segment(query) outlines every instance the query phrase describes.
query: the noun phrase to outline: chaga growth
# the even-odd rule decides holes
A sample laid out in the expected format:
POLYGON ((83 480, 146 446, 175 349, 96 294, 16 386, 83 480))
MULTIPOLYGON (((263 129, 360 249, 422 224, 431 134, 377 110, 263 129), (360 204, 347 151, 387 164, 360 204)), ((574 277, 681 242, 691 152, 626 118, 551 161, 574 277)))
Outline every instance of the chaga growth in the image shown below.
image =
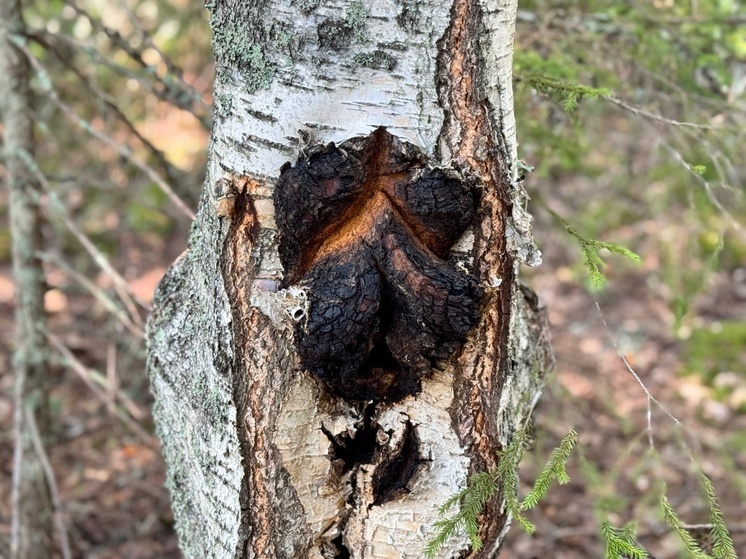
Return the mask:
POLYGON ((286 274, 285 285, 300 284, 306 288, 309 301, 308 313, 296 326, 296 343, 302 365, 325 383, 335 394, 351 399, 395 400, 418 391, 421 378, 431 372, 436 361, 448 357, 457 350, 478 318, 481 291, 475 279, 446 260, 452 245, 474 219, 476 208, 475 190, 453 171, 429 165, 426 157, 418 148, 389 134, 383 127, 370 135, 318 148, 293 166, 284 166, 275 191, 276 218, 280 234, 279 252, 286 274))

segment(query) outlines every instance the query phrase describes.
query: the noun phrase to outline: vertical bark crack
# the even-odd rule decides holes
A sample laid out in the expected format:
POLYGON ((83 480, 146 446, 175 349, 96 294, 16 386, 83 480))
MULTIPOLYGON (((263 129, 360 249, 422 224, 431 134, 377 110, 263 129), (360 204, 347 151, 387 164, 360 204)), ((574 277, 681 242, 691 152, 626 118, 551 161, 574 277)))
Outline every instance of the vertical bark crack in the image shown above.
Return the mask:
POLYGON ((406 421, 404 428, 405 429, 401 444, 382 460, 373 476, 373 494, 374 500, 371 506, 378 506, 409 493, 408 485, 418 468, 421 461, 419 453, 420 444, 415 427, 411 421, 406 421))

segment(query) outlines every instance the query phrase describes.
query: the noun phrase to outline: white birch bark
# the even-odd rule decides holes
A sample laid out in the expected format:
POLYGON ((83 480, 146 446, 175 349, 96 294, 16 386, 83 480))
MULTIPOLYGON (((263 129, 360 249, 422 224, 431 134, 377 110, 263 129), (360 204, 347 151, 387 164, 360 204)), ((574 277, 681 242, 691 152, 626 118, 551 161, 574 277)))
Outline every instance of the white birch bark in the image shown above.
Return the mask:
MULTIPOLYGON (((149 327, 149 372, 156 401, 154 413, 168 468, 168 479, 182 551, 187 558, 270 557, 351 557, 356 558, 421 557, 442 503, 465 485, 468 475, 494 466, 497 452, 526 420, 539 395, 546 358, 540 314, 524 298, 516 283, 518 260, 539 263, 515 170, 516 147, 511 78, 515 1, 499 0, 261 0, 254 2, 216 0, 209 3, 217 64, 215 116, 206 186, 187 252, 173 265, 158 290, 149 327), (455 164, 475 175, 486 189, 480 219, 458 246, 489 291, 483 317, 458 357, 440 365, 418 395, 396 403, 368 408, 331 397, 300 367, 293 345, 292 310, 304 305, 302 290, 279 290, 283 270, 278 258, 272 192, 281 166, 314 142, 339 142, 381 127, 416 145, 444 165, 455 164), (404 495, 379 504, 371 480, 402 452, 414 432, 419 463, 404 495), (376 425, 377 455, 346 470, 333 459, 330 438, 359 435, 366 417, 376 425)), ((499 549, 508 520, 497 497, 485 513, 483 558, 499 549)), ((462 557, 469 547, 462 534, 448 542, 441 557, 462 557)))

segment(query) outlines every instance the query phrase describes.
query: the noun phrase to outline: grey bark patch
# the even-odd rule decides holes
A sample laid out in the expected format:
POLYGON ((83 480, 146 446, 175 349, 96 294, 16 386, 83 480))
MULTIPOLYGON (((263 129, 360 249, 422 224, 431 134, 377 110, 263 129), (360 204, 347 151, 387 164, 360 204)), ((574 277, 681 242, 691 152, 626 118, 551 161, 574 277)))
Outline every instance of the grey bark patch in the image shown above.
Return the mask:
POLYGON ((420 6, 416 4, 411 4, 406 0, 400 0, 402 7, 401 11, 396 18, 397 23, 401 28, 410 33, 421 33, 421 24, 420 26, 422 16, 420 6))
POLYGON ((314 11, 320 4, 322 0, 292 0, 290 5, 296 6, 303 14, 307 15, 314 11))

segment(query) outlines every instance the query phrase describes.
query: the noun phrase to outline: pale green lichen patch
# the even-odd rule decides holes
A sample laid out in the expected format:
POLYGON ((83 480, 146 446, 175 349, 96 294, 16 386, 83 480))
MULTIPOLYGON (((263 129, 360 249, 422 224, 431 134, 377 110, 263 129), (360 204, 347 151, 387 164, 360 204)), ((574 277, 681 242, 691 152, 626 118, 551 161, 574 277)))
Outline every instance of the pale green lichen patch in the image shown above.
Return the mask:
POLYGON ((363 2, 355 2, 347 9, 345 20, 332 18, 327 19, 318 26, 318 31, 319 45, 324 48, 336 51, 340 51, 348 48, 354 43, 362 43, 367 41, 368 37, 368 31, 367 20, 370 14, 363 2))
POLYGON ((227 116, 231 111, 233 103, 233 97, 230 95, 222 92, 216 94, 214 100, 214 110, 216 118, 221 120, 227 116))
POLYGON ((363 2, 354 2, 347 11, 345 22, 351 29, 353 33, 353 37, 357 42, 361 42, 367 39, 367 35, 368 31, 367 26, 367 20, 370 15, 369 11, 363 2))
POLYGON ((243 71, 247 90, 252 93, 269 87, 276 72, 275 64, 269 59, 260 45, 254 42, 246 28, 233 23, 226 23, 222 25, 213 25, 213 39, 214 49, 219 62, 219 78, 223 79, 227 77, 224 73, 227 68, 235 67, 243 71))
POLYGON ((248 54, 245 60, 250 71, 247 87, 250 92, 268 88, 275 74, 275 67, 264 54, 260 46, 256 44, 251 44, 248 49, 248 54))
POLYGON ((353 57, 353 61, 360 66, 377 70, 392 71, 397 67, 397 59, 383 50, 378 49, 374 51, 358 53, 353 57))

